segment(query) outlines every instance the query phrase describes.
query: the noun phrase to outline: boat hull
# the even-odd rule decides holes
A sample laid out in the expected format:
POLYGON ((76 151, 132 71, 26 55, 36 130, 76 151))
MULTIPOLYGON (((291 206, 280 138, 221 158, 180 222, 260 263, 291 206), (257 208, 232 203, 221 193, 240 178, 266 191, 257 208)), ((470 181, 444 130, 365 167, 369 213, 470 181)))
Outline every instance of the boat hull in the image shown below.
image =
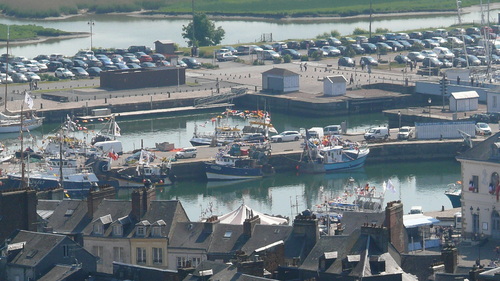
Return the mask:
MULTIPOLYGON (((20 131, 21 127, 20 123, 8 124, 1 124, 0 122, 0 133, 16 133, 20 131)), ((25 123, 22 127, 23 131, 30 131, 38 128, 43 125, 43 121, 41 120, 34 120, 33 122, 25 123)))
POLYGON ((240 168, 229 166, 221 165, 213 163, 205 163, 206 176, 208 180, 236 180, 253 179, 262 178, 264 175, 261 168, 240 168))
POLYGON ((325 173, 337 171, 343 171, 355 169, 359 168, 363 166, 366 160, 368 154, 364 155, 352 160, 334 163, 324 163, 315 161, 311 162, 300 162, 298 166, 298 171, 302 173, 325 173))
POLYGON ((461 193, 455 192, 446 192, 445 194, 449 199, 452 204, 452 206, 453 208, 457 208, 461 207, 461 193))
MULTIPOLYGON (((58 178, 32 177, 34 178, 29 178, 29 185, 32 189, 41 191, 45 190, 49 190, 60 187, 59 180, 58 178)), ((69 190, 88 190, 92 187, 93 183, 88 181, 64 181, 64 189, 69 190)), ((21 176, 12 175, 8 176, 7 187, 16 189, 21 187, 21 176)))

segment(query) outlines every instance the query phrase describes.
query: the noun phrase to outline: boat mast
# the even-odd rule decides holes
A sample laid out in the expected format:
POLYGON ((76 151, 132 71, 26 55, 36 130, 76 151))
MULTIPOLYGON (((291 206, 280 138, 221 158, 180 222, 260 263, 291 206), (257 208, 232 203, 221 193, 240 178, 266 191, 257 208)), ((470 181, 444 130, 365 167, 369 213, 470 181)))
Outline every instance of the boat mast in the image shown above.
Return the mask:
POLYGON ((7 25, 7 43, 6 47, 7 51, 6 61, 6 74, 5 87, 4 106, 4 112, 7 112, 7 104, 8 84, 9 66, 9 50, 10 32, 10 27, 11 26, 7 25))
MULTIPOLYGON (((21 103, 20 131, 20 137, 21 143, 20 147, 21 153, 20 152, 21 162, 21 189, 26 189, 30 186, 25 184, 25 167, 24 154, 23 141, 24 143, 23 134, 23 127, 24 117, 23 108, 24 102, 21 103)), ((26 96, 26 92, 25 90, 25 94, 26 96)))

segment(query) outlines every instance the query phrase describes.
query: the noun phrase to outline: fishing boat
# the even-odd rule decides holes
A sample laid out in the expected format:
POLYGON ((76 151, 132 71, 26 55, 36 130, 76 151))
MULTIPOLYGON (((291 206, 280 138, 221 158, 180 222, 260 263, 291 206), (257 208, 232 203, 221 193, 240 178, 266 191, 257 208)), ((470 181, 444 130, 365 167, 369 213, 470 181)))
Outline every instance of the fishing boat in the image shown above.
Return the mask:
POLYGON ((269 176, 274 174, 274 168, 266 162, 271 148, 269 144, 259 144, 253 145, 247 150, 243 150, 238 143, 234 143, 224 149, 220 149, 214 160, 205 163, 205 167, 206 175, 208 180, 244 180, 261 178, 265 176, 269 176))
POLYGON ((0 133, 11 133, 18 132, 22 129, 24 131, 30 131, 38 128, 43 125, 43 118, 35 115, 34 111, 29 112, 25 112, 25 116, 21 117, 21 115, 8 115, 4 113, 0 112, 0 133))
POLYGON ((155 164, 150 162, 151 158, 147 151, 141 149, 141 154, 136 166, 121 169, 116 172, 115 178, 118 180, 120 187, 142 187, 146 182, 150 183, 154 186, 158 187, 172 185, 174 178, 171 172, 171 163, 169 159, 162 159, 161 163, 155 164))
POLYGON ((297 167, 298 171, 304 173, 321 173, 337 171, 342 171, 359 168, 363 166, 370 151, 366 145, 355 142, 341 141, 337 136, 330 136, 321 143, 316 144, 312 142, 310 138, 306 137, 304 145, 304 149, 297 167))
POLYGON ((49 136, 44 140, 45 144, 44 150, 44 154, 54 156, 61 154, 67 155, 86 154, 89 150, 86 143, 74 136, 74 132, 79 130, 86 129, 79 126, 67 115, 65 122, 61 126, 56 134, 49 136))
POLYGON ((455 182, 457 183, 453 183, 449 184, 447 189, 445 192, 445 194, 449 199, 451 203, 453 208, 456 208, 461 207, 461 200, 462 186, 460 181, 455 182))
POLYGON ((194 146, 210 145, 219 146, 226 145, 235 141, 242 137, 242 131, 236 125, 235 127, 225 126, 216 127, 214 132, 198 132, 197 126, 195 126, 194 134, 190 141, 190 143, 194 146))
MULTIPOLYGON (((48 190, 60 187, 64 187, 64 189, 69 190, 81 191, 88 190, 92 187, 100 183, 99 180, 90 167, 79 166, 76 159, 49 158, 39 169, 31 169, 25 172, 25 176, 28 180, 29 187, 38 191, 48 190), (59 183, 62 179, 62 185, 59 183)), ((22 172, 7 173, 7 186, 11 188, 20 188, 21 186, 23 174, 22 172)))

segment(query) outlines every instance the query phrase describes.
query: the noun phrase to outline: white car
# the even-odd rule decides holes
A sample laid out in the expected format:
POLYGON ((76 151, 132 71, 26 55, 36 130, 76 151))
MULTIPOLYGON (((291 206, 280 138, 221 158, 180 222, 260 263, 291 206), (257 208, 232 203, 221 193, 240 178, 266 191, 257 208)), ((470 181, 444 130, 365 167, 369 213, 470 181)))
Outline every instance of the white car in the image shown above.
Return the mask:
POLYGON ((192 158, 196 158, 197 152, 197 148, 193 147, 186 147, 188 148, 184 148, 177 152, 176 151, 175 158, 177 159, 192 158))
POLYGON ((75 75, 69 70, 65 68, 57 68, 55 72, 55 76, 59 78, 73 78, 75 75))
POLYGON ((400 128, 398 133, 397 135, 397 139, 400 140, 407 140, 413 137, 413 131, 411 127, 408 126, 404 126, 400 128))
POLYGON ((491 135, 492 133, 492 131, 490 127, 487 123, 479 122, 475 125, 476 134, 481 135, 491 135))
POLYGON ((297 141, 302 138, 302 135, 297 131, 285 131, 277 135, 272 136, 271 139, 274 142, 280 142, 293 141, 297 141))

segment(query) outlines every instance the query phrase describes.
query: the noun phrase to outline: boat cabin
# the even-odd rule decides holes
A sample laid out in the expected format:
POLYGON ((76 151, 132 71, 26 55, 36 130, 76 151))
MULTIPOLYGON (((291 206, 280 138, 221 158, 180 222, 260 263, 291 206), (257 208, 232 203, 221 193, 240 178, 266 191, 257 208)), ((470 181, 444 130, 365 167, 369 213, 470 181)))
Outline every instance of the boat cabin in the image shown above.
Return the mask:
POLYGON ((326 163, 330 163, 343 162, 343 147, 341 146, 334 146, 330 147, 326 147, 322 149, 321 148, 320 154, 323 158, 323 162, 326 163))

